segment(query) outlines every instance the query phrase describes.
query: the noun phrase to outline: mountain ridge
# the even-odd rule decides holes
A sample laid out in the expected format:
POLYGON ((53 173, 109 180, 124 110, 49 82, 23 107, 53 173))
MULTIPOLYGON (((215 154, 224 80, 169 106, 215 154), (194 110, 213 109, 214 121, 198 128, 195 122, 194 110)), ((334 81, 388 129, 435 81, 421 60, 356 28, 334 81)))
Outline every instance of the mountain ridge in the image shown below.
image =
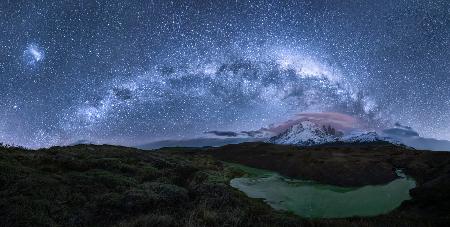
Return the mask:
POLYGON ((346 134, 333 128, 334 127, 323 125, 321 126, 311 121, 306 120, 291 126, 285 131, 268 139, 266 142, 270 143, 303 146, 309 146, 333 143, 359 143, 382 142, 387 142, 396 145, 402 145, 402 143, 392 138, 380 135, 374 131, 356 131, 346 134))

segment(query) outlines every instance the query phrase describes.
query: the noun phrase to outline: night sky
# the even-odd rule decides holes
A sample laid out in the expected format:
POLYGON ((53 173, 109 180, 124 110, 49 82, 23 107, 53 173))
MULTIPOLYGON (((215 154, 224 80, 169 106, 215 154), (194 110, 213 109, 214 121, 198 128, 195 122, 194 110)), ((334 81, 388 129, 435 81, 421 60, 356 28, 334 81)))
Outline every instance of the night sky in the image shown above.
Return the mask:
POLYGON ((0 0, 0 142, 34 148, 73 143, 77 141, 134 145, 156 140, 189 138, 205 136, 204 131, 219 130, 230 131, 253 130, 287 120, 296 114, 304 112, 339 112, 360 118, 374 129, 388 128, 397 123, 412 127, 423 136, 450 140, 450 0, 419 1, 383 0, 339 1, 335 0, 287 1, 167 1, 130 0, 126 1, 96 0, 77 1, 69 0, 54 1, 46 0, 0 0))

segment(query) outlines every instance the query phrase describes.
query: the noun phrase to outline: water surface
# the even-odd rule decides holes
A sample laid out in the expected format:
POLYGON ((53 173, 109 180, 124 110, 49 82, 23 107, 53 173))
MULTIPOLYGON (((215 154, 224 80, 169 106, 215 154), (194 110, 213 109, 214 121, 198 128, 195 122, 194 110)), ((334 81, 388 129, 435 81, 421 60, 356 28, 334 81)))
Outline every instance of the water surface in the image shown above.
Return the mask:
POLYGON ((252 198, 261 198, 272 207, 276 209, 290 211, 302 217, 315 218, 337 218, 357 216, 373 216, 389 212, 396 208, 404 201, 410 199, 409 190, 415 187, 415 181, 398 171, 399 178, 385 185, 373 185, 361 187, 342 187, 322 184, 311 181, 291 179, 280 175, 274 172, 232 164, 248 173, 245 177, 235 178, 230 181, 231 186, 242 191, 252 198))

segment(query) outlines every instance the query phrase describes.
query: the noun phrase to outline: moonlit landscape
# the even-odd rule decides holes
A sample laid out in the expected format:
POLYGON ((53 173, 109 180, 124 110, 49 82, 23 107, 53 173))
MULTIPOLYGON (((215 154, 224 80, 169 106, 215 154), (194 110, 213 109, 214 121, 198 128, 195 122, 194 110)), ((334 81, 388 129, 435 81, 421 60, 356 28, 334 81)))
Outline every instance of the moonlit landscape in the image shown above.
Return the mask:
POLYGON ((1 224, 11 226, 259 226, 337 225, 344 226, 355 224, 355 216, 362 216, 359 225, 436 225, 449 222, 450 200, 443 190, 450 187, 450 27, 450 1, 446 0, 291 0, 281 1, 263 0, 185 1, 145 0, 0 0, 0 148, 4 149, 0 165, 2 174, 0 194, 11 199, 0 200, 0 213, 10 212, 1 224), (48 195, 34 195, 15 207, 22 195, 18 185, 34 188, 45 184, 63 187, 71 198, 61 197, 58 206, 31 202, 48 195), (342 207, 351 195, 363 198, 376 194, 380 200, 368 209, 342 207), (46 214, 37 214, 38 207, 61 207, 46 214), (335 203, 337 213, 326 213, 326 203, 335 203), (390 192, 393 182, 406 182, 401 188, 390 192), (218 205, 211 201, 218 196, 227 200, 218 205), (270 177, 252 172, 270 170, 270 177), (336 203, 317 198, 327 194, 336 203), (309 217, 319 218, 317 224, 304 220, 309 217), (150 195, 161 195, 162 200, 149 200, 150 195), (299 197, 310 188, 312 196, 299 197), (240 182, 239 187, 230 187, 230 182, 240 182), (99 187, 100 178, 110 182, 99 187), (270 185, 281 190, 266 191, 270 185), (305 208, 313 216, 302 215, 305 208), (215 190, 224 194, 208 195, 215 190), (33 161, 22 161, 22 155, 33 161), (154 206, 160 210, 150 213, 154 206))

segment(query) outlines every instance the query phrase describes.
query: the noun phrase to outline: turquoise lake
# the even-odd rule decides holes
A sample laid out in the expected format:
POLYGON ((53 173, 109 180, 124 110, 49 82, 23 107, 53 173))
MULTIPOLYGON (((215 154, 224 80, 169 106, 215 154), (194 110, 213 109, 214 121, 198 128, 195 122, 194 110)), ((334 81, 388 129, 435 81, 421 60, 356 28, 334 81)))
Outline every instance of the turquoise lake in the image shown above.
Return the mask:
POLYGON ((274 209, 290 211, 300 216, 310 218, 339 218, 357 216, 373 216, 386 213, 396 208, 404 201, 410 199, 409 190, 416 186, 415 180, 397 171, 399 178, 385 185, 372 185, 360 187, 342 187, 323 184, 311 181, 292 179, 282 176, 274 172, 234 164, 232 165, 243 170, 248 174, 245 177, 235 178, 230 181, 231 186, 240 190, 248 196, 252 198, 261 198, 274 209))

